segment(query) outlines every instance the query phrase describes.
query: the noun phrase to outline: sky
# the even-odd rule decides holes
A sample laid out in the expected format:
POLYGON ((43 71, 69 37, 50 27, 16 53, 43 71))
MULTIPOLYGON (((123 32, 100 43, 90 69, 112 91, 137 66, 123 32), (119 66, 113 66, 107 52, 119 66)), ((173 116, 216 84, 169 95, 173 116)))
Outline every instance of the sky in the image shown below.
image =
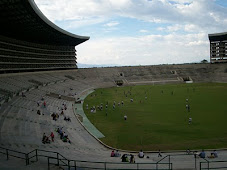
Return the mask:
POLYGON ((145 65, 172 64, 190 63, 199 62, 205 59, 209 61, 209 43, 208 34, 223 32, 227 32, 227 0, 35 0, 38 7, 47 18, 61 28, 76 35, 89 36, 89 40, 77 46, 77 63, 87 64, 112 66, 145 65))

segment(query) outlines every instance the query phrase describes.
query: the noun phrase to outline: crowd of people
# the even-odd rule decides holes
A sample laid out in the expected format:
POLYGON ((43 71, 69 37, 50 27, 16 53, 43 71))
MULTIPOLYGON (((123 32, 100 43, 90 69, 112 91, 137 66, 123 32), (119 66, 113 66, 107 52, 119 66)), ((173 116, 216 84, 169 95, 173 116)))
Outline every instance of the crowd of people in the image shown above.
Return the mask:
MULTIPOLYGON (((120 154, 118 150, 112 150, 111 154, 109 155, 112 157, 118 157, 122 156, 121 157, 122 162, 136 163, 135 162, 135 155, 131 154, 126 154, 126 153, 121 156, 121 154, 120 154)), ((206 159, 206 154, 204 150, 203 150, 199 153, 196 151, 191 152, 188 148, 186 151, 186 154, 193 155, 196 157, 194 158, 205 158, 206 159)), ((216 149, 209 153, 211 154, 207 157, 207 158, 217 158, 218 156, 216 149)), ((137 158, 145 158, 145 154, 144 154, 143 150, 140 150, 137 156, 139 157, 137 158)), ((158 153, 158 157, 162 157, 162 152, 161 154, 160 148, 157 153, 158 153)), ((146 158, 150 158, 147 154, 146 158)))
MULTIPOLYGON (((57 121, 60 117, 60 116, 64 117, 63 120, 69 122, 71 122, 71 118, 70 117, 65 115, 64 111, 67 110, 67 106, 65 102, 63 102, 60 107, 57 107, 57 111, 52 113, 50 116, 51 116, 53 120, 57 121)), ((63 132, 63 127, 61 128, 57 128, 55 131, 59 134, 60 138, 63 142, 66 142, 71 143, 71 142, 68 136, 64 130, 63 132)), ((49 143, 54 142, 54 134, 52 131, 49 136, 45 133, 43 133, 42 142, 44 144, 51 144, 49 143)), ((38 109, 37 110, 37 114, 39 115, 43 114, 44 116, 44 111, 42 114, 41 112, 41 108, 47 108, 47 104, 43 96, 41 99, 41 101, 37 101, 37 105, 38 109)))
MULTIPOLYGON (((206 158, 206 154, 204 150, 202 150, 199 154, 196 150, 193 154, 194 154, 196 159, 198 157, 201 158, 206 158)), ((212 150, 214 151, 210 152, 210 155, 207 156, 207 158, 217 158, 218 156, 218 154, 216 150, 212 150)), ((187 151, 188 155, 190 152, 189 148, 187 151)))
POLYGON ((63 127, 61 128, 58 127, 56 131, 60 136, 60 139, 64 142, 66 142, 71 143, 71 142, 67 134, 65 134, 67 133, 63 131, 63 127))
MULTIPOLYGON (((112 157, 119 157, 121 156, 122 163, 123 162, 135 163, 135 155, 131 154, 123 154, 122 157, 118 150, 112 150, 111 154, 109 155, 112 157)), ((143 150, 140 150, 137 156, 139 157, 137 158, 144 158, 145 156, 143 150)), ((158 153, 158 157, 162 157, 161 152, 159 149, 158 153)), ((149 156, 145 157, 148 158, 149 158, 149 156)))

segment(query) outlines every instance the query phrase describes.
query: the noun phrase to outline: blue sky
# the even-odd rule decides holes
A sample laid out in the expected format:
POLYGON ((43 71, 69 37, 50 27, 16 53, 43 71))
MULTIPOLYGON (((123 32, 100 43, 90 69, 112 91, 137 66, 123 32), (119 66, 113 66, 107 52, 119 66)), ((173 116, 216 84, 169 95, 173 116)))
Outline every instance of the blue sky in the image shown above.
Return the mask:
POLYGON ((222 32, 227 32, 227 0, 35 0, 39 8, 47 18, 60 27, 72 33, 79 35, 90 36, 90 40, 77 46, 77 59, 78 63, 88 64, 109 65, 146 65, 169 64, 199 62, 204 59, 209 60, 209 45, 208 34, 222 32))

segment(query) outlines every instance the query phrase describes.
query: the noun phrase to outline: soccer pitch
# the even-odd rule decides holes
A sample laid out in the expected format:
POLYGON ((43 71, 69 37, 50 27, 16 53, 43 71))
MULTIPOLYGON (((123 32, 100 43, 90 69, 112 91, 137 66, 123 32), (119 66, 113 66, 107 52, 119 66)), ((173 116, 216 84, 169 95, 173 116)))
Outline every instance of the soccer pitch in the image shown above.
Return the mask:
POLYGON ((98 89, 87 97, 84 102, 83 108, 88 118, 105 136, 101 140, 108 145, 116 148, 137 151, 141 149, 146 150, 176 150, 197 149, 220 148, 227 148, 227 84, 219 83, 205 83, 201 84, 186 84, 164 85, 149 85, 118 87, 102 89, 98 89), (96 106, 96 113, 91 113, 90 107, 96 106), (97 106, 101 106, 102 102, 103 109, 99 110, 97 106), (186 105, 190 105, 190 111, 186 109, 186 105), (193 118, 191 124, 189 124, 189 118, 193 118), (125 115, 127 115, 127 120, 123 120, 125 115), (115 100, 115 110, 113 106, 115 100), (109 106, 106 108, 106 103, 109 106), (86 106, 88 103, 88 110, 86 106))

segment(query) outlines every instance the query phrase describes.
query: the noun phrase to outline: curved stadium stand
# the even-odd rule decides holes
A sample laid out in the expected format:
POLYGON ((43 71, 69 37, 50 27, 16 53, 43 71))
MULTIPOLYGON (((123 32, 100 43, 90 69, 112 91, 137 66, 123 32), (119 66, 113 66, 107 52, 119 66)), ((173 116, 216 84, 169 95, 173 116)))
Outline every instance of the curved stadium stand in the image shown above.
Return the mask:
MULTIPOLYGON (((180 157, 172 156, 178 153, 163 153, 164 160, 160 160, 155 153, 146 153, 151 158, 140 160, 136 159, 136 162, 142 164, 120 164, 120 158, 111 158, 110 155, 111 150, 103 145, 86 130, 77 117, 77 111, 75 108, 75 100, 81 97, 89 90, 104 87, 109 87, 116 86, 116 81, 121 80, 126 85, 165 83, 182 83, 188 80, 198 82, 227 82, 227 68, 226 64, 211 65, 207 64, 174 65, 158 66, 123 67, 105 68, 77 69, 76 62, 75 46, 89 39, 89 37, 84 37, 72 34, 57 27, 45 18, 36 6, 33 0, 0 0, 0 19, 1 23, 0 32, 0 72, 6 74, 0 74, 0 169, 48 169, 48 164, 50 169, 58 169, 52 163, 59 165, 63 168, 70 169, 69 165, 81 169, 171 169, 170 156, 175 168, 182 169, 186 167, 194 167, 194 159, 193 155, 181 155, 180 157), (57 121, 52 120, 50 115, 54 112, 58 112, 64 102, 68 110, 64 110, 65 114, 71 118, 71 122, 65 122, 61 116, 57 121), (63 127, 63 129, 69 136, 71 144, 63 142, 55 131, 59 127, 63 127), (55 135, 55 142, 48 144, 41 143, 43 132, 49 135, 52 130, 55 135), (45 109, 43 105, 42 97, 48 105, 45 109), (38 109, 45 115, 40 115, 36 114, 38 109), (40 101, 40 106, 37 105, 37 101, 40 101), (16 160, 15 156, 21 158, 16 160), (58 98, 59 94, 63 97, 58 98)), ((226 153, 226 152, 220 152, 220 162, 226 153)), ((129 153, 123 151, 120 153, 129 153)))
POLYGON ((89 37, 79 36, 68 32, 63 30, 52 23, 45 17, 37 7, 33 0, 14 0, 10 1, 4 0, 0 0, 0 20, 1 24, 0 31, 0 72, 3 73, 10 72, 33 71, 44 70, 69 69, 73 69, 77 68, 76 63, 76 53, 75 46, 89 39, 89 37))

